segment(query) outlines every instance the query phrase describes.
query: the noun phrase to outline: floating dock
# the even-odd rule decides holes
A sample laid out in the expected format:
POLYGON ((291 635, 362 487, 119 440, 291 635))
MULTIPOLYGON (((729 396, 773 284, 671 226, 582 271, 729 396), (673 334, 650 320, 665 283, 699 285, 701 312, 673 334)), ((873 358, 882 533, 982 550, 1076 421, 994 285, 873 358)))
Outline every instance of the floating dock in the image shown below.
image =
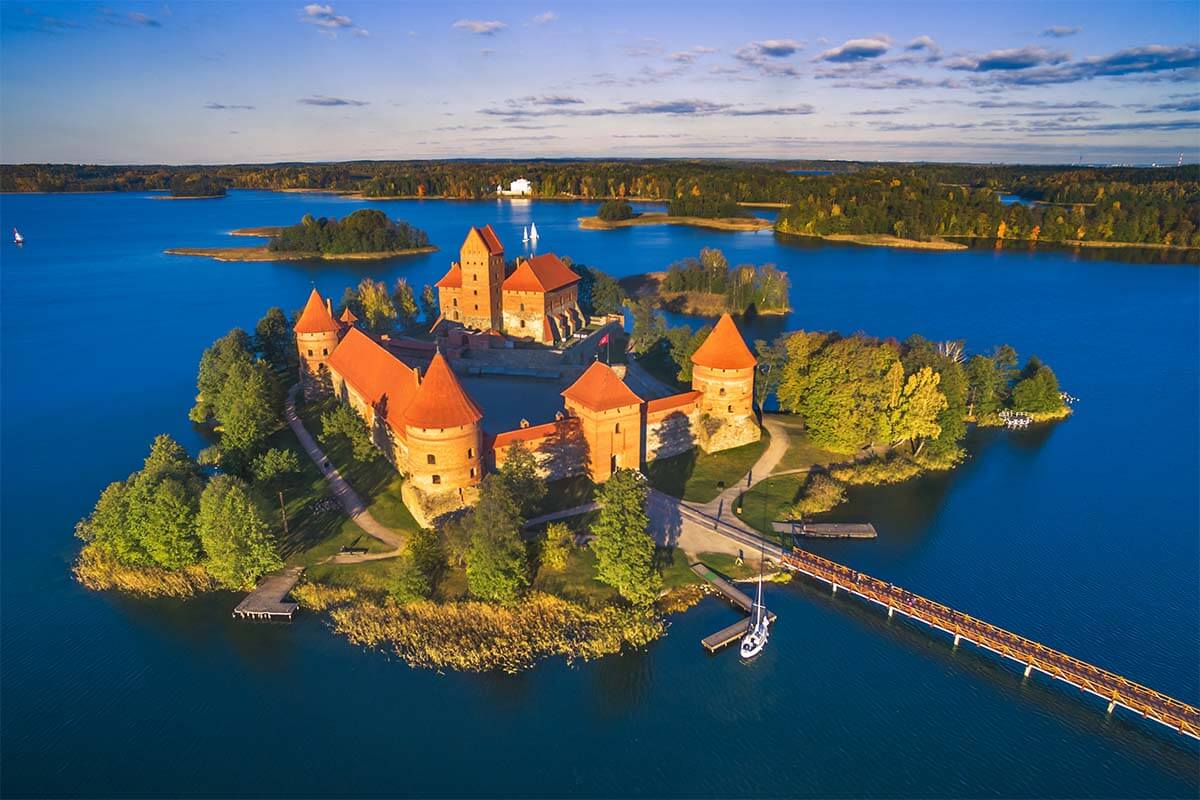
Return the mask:
POLYGON ((788 520, 772 522, 774 532, 816 538, 849 538, 860 539, 877 538, 877 531, 871 523, 806 523, 788 520))
MULTIPOLYGON (((692 571, 717 589, 720 594, 749 614, 754 603, 750 597, 701 562, 691 565, 692 571)), ((749 626, 749 616, 701 640, 702 645, 711 654, 744 636, 749 626)), ((775 614, 768 611, 768 617, 772 623, 776 618, 775 614)))
POLYGON ((299 607, 298 603, 284 600, 298 581, 303 571, 302 567, 292 566, 264 578, 257 588, 239 603, 232 612, 232 616, 237 619, 264 621, 290 621, 299 607))

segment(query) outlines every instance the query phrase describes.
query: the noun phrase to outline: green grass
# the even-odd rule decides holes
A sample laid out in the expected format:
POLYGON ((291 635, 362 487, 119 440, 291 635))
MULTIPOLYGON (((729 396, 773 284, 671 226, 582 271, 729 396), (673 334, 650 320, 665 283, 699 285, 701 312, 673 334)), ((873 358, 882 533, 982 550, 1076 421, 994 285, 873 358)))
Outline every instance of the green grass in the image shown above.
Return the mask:
POLYGON ((735 556, 724 553, 707 552, 699 554, 698 560, 702 562, 714 571, 727 578, 736 580, 757 576, 757 570, 744 563, 738 566, 735 556))
POLYGON ((811 442, 799 418, 782 415, 773 415, 773 419, 786 427, 789 435, 789 446, 774 472, 780 472, 799 469, 809 469, 814 466, 842 463, 850 459, 850 456, 829 451, 811 442))
POLYGON ((393 558, 349 564, 317 564, 306 569, 306 578, 312 581, 345 587, 377 592, 389 592, 398 578, 401 561, 393 558))
POLYGON ((735 512, 739 518, 770 538, 776 536, 771 526, 771 522, 788 518, 788 510, 794 504, 809 475, 801 473, 769 478, 757 484, 748 492, 743 494, 735 508, 735 512))
POLYGON ((546 483, 547 491, 540 504, 529 516, 531 518, 564 510, 588 503, 595 499, 596 486, 587 475, 579 475, 546 483))
POLYGON ((573 601, 594 607, 612 604, 620 598, 614 589, 596 580, 596 559, 590 548, 572 548, 569 554, 566 567, 560 571, 540 570, 533 583, 533 588, 573 601))
POLYGON ((769 433, 763 428, 760 440, 740 447, 708 455, 698 448, 674 457, 650 462, 644 470, 652 486, 669 495, 696 502, 707 502, 715 498, 721 491, 742 479, 762 454, 769 442, 769 433))
POLYGON ((690 561, 684 553, 676 548, 668 547, 658 547, 655 554, 656 565, 663 579, 664 588, 671 589, 686 585, 704 582, 690 569, 690 561))

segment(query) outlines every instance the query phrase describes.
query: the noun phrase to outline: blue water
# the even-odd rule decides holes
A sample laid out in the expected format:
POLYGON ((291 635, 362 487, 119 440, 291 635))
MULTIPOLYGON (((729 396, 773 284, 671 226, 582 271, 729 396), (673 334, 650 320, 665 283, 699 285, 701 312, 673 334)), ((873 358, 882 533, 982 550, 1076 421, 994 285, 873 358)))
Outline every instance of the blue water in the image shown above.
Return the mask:
POLYGON ((0 464, 0 794, 12 795, 438 795, 1197 796, 1197 747, 1039 678, 1023 681, 1018 671, 802 582, 768 590, 780 620, 765 655, 746 667, 731 653, 706 658, 697 640, 736 618, 715 599, 674 620, 668 637, 639 652, 572 667, 554 661, 520 676, 437 675, 346 644, 310 613, 289 626, 238 625, 228 618, 235 596, 219 595, 183 603, 88 593, 69 581, 73 526, 106 483, 137 469, 152 435, 166 430, 194 450, 203 444, 187 420, 198 356, 208 343, 235 325, 250 327, 268 305, 300 306, 311 284, 334 296, 363 276, 433 283, 444 271, 470 224, 492 223, 515 255, 522 226, 536 219, 543 247, 620 276, 656 269, 709 245, 724 248, 731 262, 776 263, 793 278, 791 316, 751 323, 751 338, 794 327, 964 339, 976 351, 1004 342, 1048 360, 1080 403, 1072 420, 1049 429, 971 437, 972 459, 951 475, 854 493, 850 512, 877 524, 878 541, 820 544, 817 551, 1030 636, 1195 704, 1200 702, 1200 521, 1198 507, 1200 416, 1200 272, 1193 266, 1131 264, 1052 251, 923 252, 787 244, 766 233, 726 233, 667 226, 581 232, 575 218, 595 212, 589 203, 371 202, 427 230, 440 253, 381 264, 231 264, 161 254, 169 246, 227 245, 230 228, 295 222, 304 212, 339 216, 369 204, 331 196, 236 192, 216 201, 160 201, 133 194, 0 196, 0 231, 19 226, 29 244, 0 248, 0 464))

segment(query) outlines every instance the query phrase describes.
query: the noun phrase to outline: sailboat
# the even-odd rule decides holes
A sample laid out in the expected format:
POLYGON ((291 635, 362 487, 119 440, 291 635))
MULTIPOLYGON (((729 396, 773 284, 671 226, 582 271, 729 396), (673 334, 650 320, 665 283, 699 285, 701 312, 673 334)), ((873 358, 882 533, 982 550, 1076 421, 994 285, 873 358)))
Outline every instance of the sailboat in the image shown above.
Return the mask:
POLYGON ((528 244, 530 236, 529 235, 529 229, 527 225, 523 230, 523 237, 522 242, 528 244))
POLYGON ((529 240, 532 244, 536 246, 539 236, 538 231, 537 233, 536 223, 532 223, 530 227, 529 240))
POLYGON ((15 227, 13 230, 13 239, 14 243, 19 245, 24 243, 25 240, 22 234, 15 227))
POLYGON ((752 607, 747 634, 743 638, 740 645, 740 654, 743 659, 750 659, 758 655, 764 649, 768 639, 770 619, 763 603, 763 565, 765 561, 765 549, 760 555, 760 573, 755 601, 752 607))

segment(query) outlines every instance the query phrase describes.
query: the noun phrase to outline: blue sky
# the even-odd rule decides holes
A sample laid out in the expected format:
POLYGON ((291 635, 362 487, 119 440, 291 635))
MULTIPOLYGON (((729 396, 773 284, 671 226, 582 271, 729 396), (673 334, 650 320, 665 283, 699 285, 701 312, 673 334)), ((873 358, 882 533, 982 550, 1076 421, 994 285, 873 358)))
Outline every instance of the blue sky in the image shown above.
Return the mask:
POLYGON ((452 3, 302 2, 38 3, 4 0, 0 4, 0 158, 3 162, 204 163, 459 157, 663 156, 1142 163, 1200 159, 1200 2, 1185 2, 706 2, 627 2, 452 3))

